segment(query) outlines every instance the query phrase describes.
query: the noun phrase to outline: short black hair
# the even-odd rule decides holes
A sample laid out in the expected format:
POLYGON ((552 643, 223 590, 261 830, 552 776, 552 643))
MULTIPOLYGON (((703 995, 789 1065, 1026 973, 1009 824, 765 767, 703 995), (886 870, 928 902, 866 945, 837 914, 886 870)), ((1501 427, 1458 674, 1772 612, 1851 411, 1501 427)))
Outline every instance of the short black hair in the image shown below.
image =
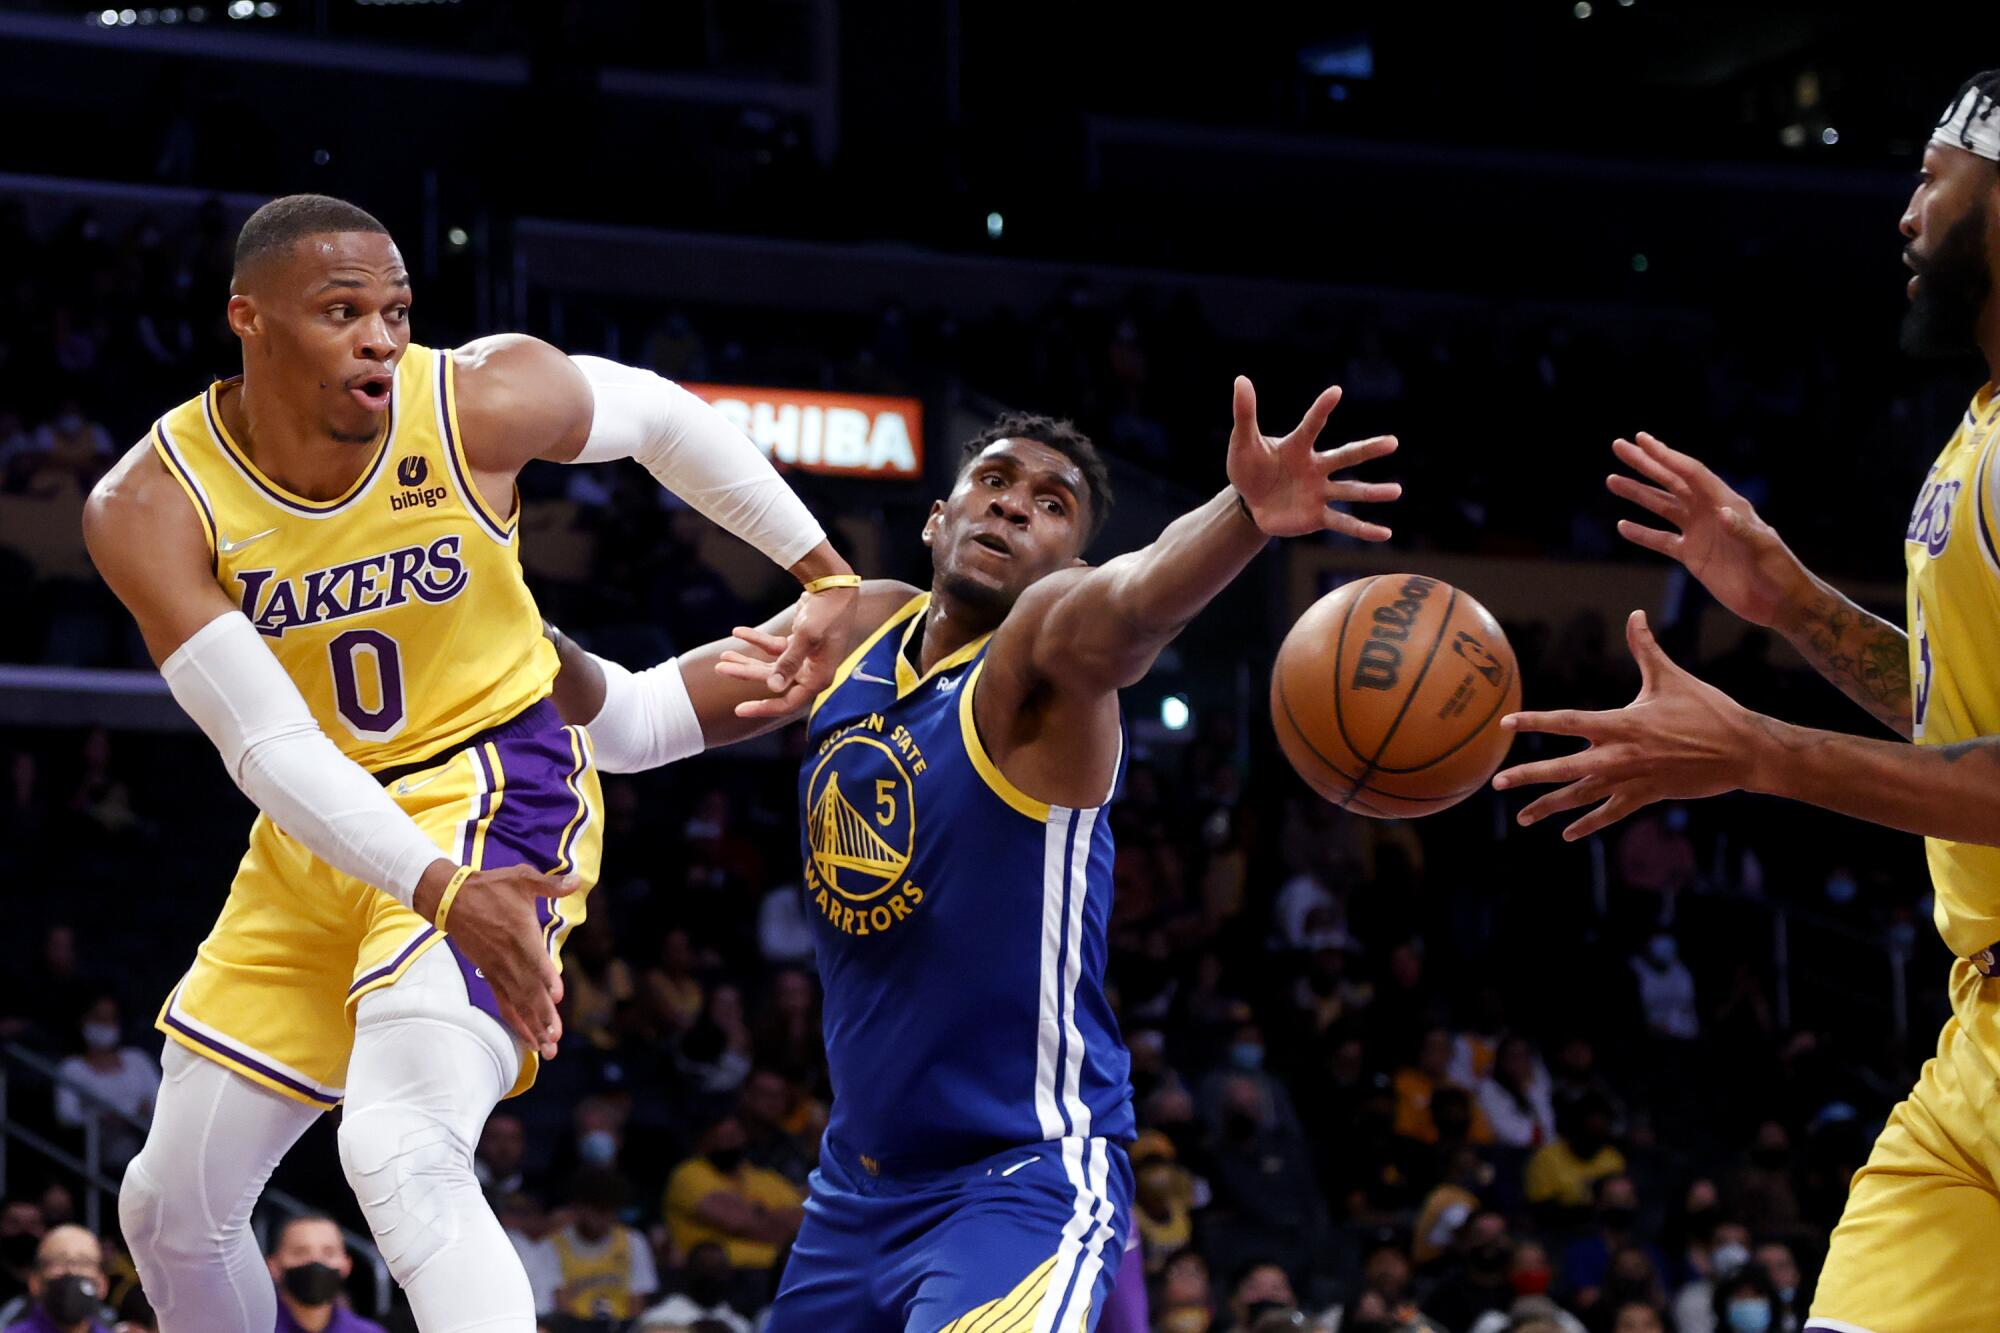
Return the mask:
POLYGON ((388 229, 369 212, 347 201, 321 194, 295 194, 272 199, 253 212, 240 230, 234 253, 235 277, 240 278, 248 267, 269 256, 282 253, 307 236, 335 232, 361 232, 388 235, 388 229))
POLYGON ((1083 473, 1087 488, 1086 507, 1089 519, 1085 547, 1097 538, 1109 517, 1114 501, 1108 467, 1094 443, 1068 419, 1057 419, 1034 413, 1009 412, 966 442, 962 448, 958 473, 961 478, 974 460, 989 446, 1003 439, 1025 439, 1051 448, 1076 464, 1083 473))

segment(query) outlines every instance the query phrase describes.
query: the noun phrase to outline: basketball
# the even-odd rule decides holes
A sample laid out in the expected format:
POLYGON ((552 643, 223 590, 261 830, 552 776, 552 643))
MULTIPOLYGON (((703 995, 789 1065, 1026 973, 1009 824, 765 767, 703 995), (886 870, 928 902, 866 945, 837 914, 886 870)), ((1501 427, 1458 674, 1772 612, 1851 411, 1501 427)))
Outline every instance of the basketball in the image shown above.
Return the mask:
POLYGON ((1271 683, 1271 712, 1280 745, 1298 774, 1324 798, 1355 813, 1372 817, 1406 818, 1444 811, 1483 785, 1499 767, 1512 739, 1498 723, 1521 704, 1517 662, 1497 621, 1477 600, 1439 580, 1414 574, 1387 574, 1354 581, 1318 600, 1293 626, 1280 647, 1271 683))

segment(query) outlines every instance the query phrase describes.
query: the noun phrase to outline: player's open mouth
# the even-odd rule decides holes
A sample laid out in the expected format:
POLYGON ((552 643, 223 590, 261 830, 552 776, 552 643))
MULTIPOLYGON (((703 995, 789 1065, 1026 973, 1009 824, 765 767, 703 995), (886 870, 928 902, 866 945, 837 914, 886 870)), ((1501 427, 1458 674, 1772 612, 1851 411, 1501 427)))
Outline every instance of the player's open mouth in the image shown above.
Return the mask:
POLYGON ((977 545, 1003 556, 1011 557, 1011 550, 1002 539, 990 534, 980 533, 973 536, 972 541, 977 545))
POLYGON ((356 401, 371 411, 384 411, 389 404, 393 379, 385 374, 360 380, 349 385, 349 392, 356 401))

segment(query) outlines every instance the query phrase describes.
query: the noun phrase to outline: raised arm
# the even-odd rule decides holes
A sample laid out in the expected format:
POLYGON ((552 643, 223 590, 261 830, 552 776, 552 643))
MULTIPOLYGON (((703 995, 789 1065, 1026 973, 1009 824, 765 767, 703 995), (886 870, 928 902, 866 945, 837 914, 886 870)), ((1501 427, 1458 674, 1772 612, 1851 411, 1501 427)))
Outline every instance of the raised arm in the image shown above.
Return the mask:
POLYGON ((1240 376, 1234 386, 1234 424, 1227 457, 1228 487, 1204 505, 1172 522, 1153 543, 1097 566, 1052 575, 1029 589, 998 632, 988 656, 989 682, 1004 673, 1016 677, 1024 693, 1044 686, 1068 696, 1102 698, 1142 678, 1167 644, 1246 566, 1268 539, 1330 530, 1371 541, 1387 540, 1390 530, 1332 507, 1338 503, 1391 501, 1401 494, 1400 484, 1339 480, 1336 474, 1395 452, 1394 437, 1376 437, 1320 452, 1314 445, 1342 394, 1338 387, 1324 390, 1295 429, 1281 439, 1263 435, 1257 422, 1254 388, 1240 376))
POLYGON ((665 487, 718 526, 754 546, 800 581, 810 598, 797 609, 787 651, 773 667, 773 674, 817 693, 830 679, 856 603, 854 572, 828 541, 822 528, 753 443, 704 401, 653 372, 589 356, 570 357, 546 342, 518 333, 480 339, 454 352, 458 413, 476 483, 489 502, 511 499, 515 475, 531 458, 566 463, 590 463, 630 458, 639 462, 665 487))
POLYGON ((1613 453, 1648 482, 1616 473, 1607 480, 1608 489, 1674 525, 1671 532, 1621 519, 1618 531, 1635 544, 1677 560, 1725 606, 1749 622, 1777 630, 1824 677, 1890 729, 1907 738, 1913 727, 1908 640, 1902 629, 1870 613, 1809 572, 1749 503, 1698 460, 1642 432, 1635 441, 1616 440, 1613 453))
MULTIPOLYGON (((271 819, 329 865, 385 892, 432 921, 443 892, 460 871, 371 777, 321 732, 298 688, 215 579, 208 533, 149 444, 140 443, 96 486, 84 512, 84 536, 96 568, 132 614, 175 699, 216 746, 232 779, 271 819)), ((569 886, 521 866, 468 874, 448 914, 448 930, 492 981, 510 1023, 528 1046, 552 1057, 560 1032, 560 981, 542 945, 533 899, 570 892, 569 886)))

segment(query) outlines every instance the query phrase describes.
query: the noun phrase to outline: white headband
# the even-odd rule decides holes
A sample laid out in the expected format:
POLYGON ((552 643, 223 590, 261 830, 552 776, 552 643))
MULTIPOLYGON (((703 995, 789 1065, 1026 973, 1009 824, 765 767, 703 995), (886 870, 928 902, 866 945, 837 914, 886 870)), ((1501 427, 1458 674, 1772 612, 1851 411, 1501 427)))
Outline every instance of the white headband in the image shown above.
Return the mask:
POLYGON ((1967 151, 1985 159, 2000 162, 2000 120, 1995 114, 2000 108, 2000 101, 1980 88, 1975 80, 1962 87, 1933 130, 1931 141, 1967 151))

